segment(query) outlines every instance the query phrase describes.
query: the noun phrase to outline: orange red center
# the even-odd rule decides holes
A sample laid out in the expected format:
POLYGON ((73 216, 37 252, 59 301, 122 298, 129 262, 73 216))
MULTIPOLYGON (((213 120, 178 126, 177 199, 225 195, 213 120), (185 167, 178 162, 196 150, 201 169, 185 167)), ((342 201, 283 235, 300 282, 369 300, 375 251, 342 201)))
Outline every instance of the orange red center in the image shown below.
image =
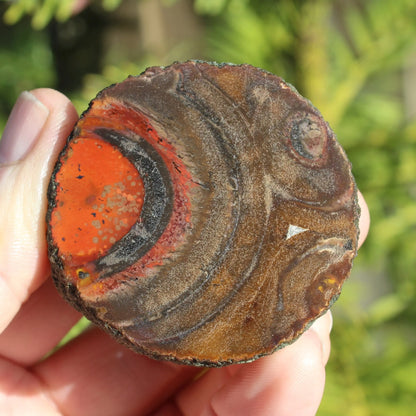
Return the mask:
POLYGON ((60 256, 66 261, 67 265, 74 267, 90 262, 102 256, 119 240, 127 233, 138 219, 142 208, 145 193, 144 185, 139 173, 132 163, 114 146, 100 139, 82 137, 73 140, 67 149, 62 165, 56 176, 57 189, 56 194, 56 205, 51 216, 51 226, 53 237, 60 251, 60 256))

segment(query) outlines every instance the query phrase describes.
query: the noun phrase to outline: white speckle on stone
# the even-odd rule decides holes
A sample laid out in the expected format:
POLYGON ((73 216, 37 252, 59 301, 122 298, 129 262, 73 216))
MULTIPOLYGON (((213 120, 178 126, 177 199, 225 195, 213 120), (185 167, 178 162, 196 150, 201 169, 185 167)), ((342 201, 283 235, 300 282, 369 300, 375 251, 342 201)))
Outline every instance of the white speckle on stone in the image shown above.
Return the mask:
POLYGON ((309 230, 302 227, 290 224, 287 231, 286 240, 287 240, 296 235, 302 233, 306 231, 308 231, 309 230))

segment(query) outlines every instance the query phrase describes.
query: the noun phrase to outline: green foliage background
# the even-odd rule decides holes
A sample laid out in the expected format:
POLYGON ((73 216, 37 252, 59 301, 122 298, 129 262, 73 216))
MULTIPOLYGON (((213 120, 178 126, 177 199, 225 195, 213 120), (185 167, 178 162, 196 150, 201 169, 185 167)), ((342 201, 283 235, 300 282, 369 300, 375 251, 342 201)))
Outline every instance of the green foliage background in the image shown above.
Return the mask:
POLYGON ((283 77, 314 103, 329 122, 349 156, 358 185, 369 205, 372 221, 370 233, 356 260, 352 275, 334 309, 335 321, 332 337, 332 354, 327 369, 327 386, 318 416, 360 416, 409 415, 416 405, 416 138, 415 84, 416 58, 416 3, 412 0, 304 0, 99 0, 89 9, 76 16, 71 15, 74 0, 17 0, 0 2, 4 23, 0 24, 0 130, 4 127, 9 112, 20 91, 37 87, 59 88, 70 96, 81 112, 100 89, 131 74, 139 74, 147 65, 165 65, 174 60, 199 59, 253 64, 283 77), (153 19, 154 3, 167 20, 154 20, 154 31, 158 32, 158 24, 166 23, 165 36, 159 44, 146 44, 146 35, 141 34, 127 48, 107 46, 97 38, 97 34, 114 33, 114 27, 120 28, 120 12, 126 4, 138 3, 138 19, 153 19), (173 34, 174 25, 192 26, 195 36, 173 34), (67 72, 60 70, 59 61, 69 62, 67 72), (92 47, 94 62, 87 61, 92 47), (168 21, 171 14, 177 21, 168 21))

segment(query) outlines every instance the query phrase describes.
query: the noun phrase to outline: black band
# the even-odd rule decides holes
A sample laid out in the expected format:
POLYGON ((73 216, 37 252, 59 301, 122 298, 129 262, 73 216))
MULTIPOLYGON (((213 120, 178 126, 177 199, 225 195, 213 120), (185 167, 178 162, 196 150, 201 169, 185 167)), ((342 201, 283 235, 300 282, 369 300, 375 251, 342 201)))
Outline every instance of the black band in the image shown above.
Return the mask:
POLYGON ((138 260, 156 243, 168 224, 172 213, 174 193, 168 169, 159 153, 143 138, 136 136, 132 138, 111 129, 100 128, 93 130, 95 134, 99 135, 102 139, 115 146, 134 165, 143 181, 145 191, 144 200, 140 216, 140 220, 135 223, 127 234, 113 245, 107 254, 96 261, 96 269, 100 274, 101 279, 121 271, 138 260))

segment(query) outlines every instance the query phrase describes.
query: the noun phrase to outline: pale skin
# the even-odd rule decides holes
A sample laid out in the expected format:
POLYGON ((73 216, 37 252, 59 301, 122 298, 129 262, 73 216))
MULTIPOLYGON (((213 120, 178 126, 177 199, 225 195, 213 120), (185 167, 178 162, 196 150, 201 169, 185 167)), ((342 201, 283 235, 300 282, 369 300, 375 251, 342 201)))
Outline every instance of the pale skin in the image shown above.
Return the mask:
MULTIPOLYGON (((330 352, 330 334, 332 319, 329 312, 322 316, 293 344, 269 356, 248 364, 236 365, 211 370, 201 375, 201 369, 158 361, 133 353, 96 328, 89 330, 55 353, 44 358, 81 316, 61 298, 50 280, 50 268, 47 259, 44 222, 47 184, 55 160, 78 117, 73 106, 67 98, 58 92, 50 89, 38 89, 20 96, 12 113, 0 144, 0 321, 0 414, 5 415, 66 415, 70 416, 141 415, 210 415, 214 416, 247 415, 308 416, 316 413, 322 397, 325 381, 325 368, 330 352)), ((369 226, 368 210, 360 194, 360 203, 362 207, 360 245, 365 240, 369 226)))

